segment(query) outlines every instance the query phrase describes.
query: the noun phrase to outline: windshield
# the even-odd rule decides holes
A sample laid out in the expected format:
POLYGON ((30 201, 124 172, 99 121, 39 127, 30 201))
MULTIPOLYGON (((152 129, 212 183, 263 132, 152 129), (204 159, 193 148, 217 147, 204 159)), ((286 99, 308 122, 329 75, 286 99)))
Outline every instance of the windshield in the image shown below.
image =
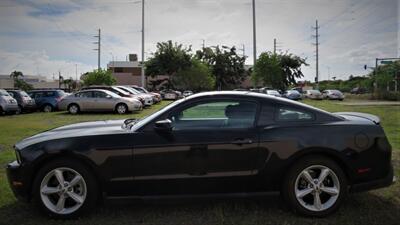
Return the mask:
POLYGON ((138 121, 132 126, 131 130, 134 131, 140 128, 146 124, 159 116, 165 112, 179 104, 185 100, 186 99, 180 99, 166 106, 160 110, 154 113, 149 115, 138 121))
POLYGON ((29 95, 24 91, 20 91, 20 94, 24 97, 29 97, 29 95))
POLYGON ((139 87, 135 89, 143 93, 148 93, 148 92, 145 88, 139 87))
POLYGON ((4 90, 0 90, 0 96, 10 96, 8 92, 4 90))
POLYGON ((124 95, 129 95, 129 93, 127 91, 123 90, 122 89, 117 87, 113 87, 113 88, 124 95))

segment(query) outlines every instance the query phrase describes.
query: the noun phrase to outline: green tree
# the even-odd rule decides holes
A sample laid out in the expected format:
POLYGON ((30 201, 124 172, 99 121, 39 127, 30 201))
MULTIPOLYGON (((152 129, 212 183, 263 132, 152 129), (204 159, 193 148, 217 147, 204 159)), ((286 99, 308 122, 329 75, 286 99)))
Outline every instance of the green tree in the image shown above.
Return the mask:
POLYGON ((198 92, 199 91, 212 90, 215 84, 215 80, 210 71, 207 65, 196 59, 193 59, 191 67, 186 68, 179 71, 172 77, 171 81, 173 86, 181 90, 190 90, 198 92))
POLYGON ((207 47, 200 50, 196 52, 196 57, 203 62, 209 65, 212 73, 215 78, 215 82, 216 88, 220 90, 227 89, 231 89, 236 87, 245 80, 246 76, 248 75, 244 67, 245 61, 245 57, 237 54, 235 46, 230 48, 225 46, 221 47, 218 46, 214 47, 207 47))
POLYGON ((191 67, 191 59, 192 57, 190 53, 192 48, 187 48, 180 44, 174 43, 170 40, 166 42, 161 42, 157 43, 157 50, 150 59, 145 63, 146 69, 146 76, 150 76, 153 77, 157 75, 168 75, 172 80, 173 76, 179 71, 191 67))
POLYGON ((13 71, 10 75, 11 79, 12 77, 14 81, 14 87, 25 91, 28 91, 33 89, 33 86, 30 84, 21 79, 20 78, 24 76, 22 72, 18 71, 13 71))
POLYGON ((275 89, 284 90, 289 86, 296 83, 296 78, 300 78, 304 76, 301 70, 302 65, 309 66, 304 59, 292 54, 276 54, 269 52, 263 52, 259 57, 256 62, 252 75, 252 81, 257 85, 260 81, 265 86, 269 86, 275 89))
POLYGON ((107 70, 99 69, 101 70, 94 70, 93 72, 89 72, 84 75, 83 78, 83 83, 85 86, 96 85, 112 85, 116 83, 116 80, 112 75, 111 71, 107 70))
POLYGON ((22 72, 18 71, 13 71, 10 75, 11 79, 12 77, 14 81, 19 79, 20 78, 24 76, 22 72))

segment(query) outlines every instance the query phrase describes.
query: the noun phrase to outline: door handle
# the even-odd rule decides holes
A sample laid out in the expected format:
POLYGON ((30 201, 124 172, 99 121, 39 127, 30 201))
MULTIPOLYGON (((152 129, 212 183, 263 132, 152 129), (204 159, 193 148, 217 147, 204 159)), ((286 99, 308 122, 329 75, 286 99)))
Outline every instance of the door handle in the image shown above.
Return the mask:
POLYGON ((246 144, 251 144, 254 142, 250 139, 236 139, 232 141, 231 144, 241 145, 246 144))

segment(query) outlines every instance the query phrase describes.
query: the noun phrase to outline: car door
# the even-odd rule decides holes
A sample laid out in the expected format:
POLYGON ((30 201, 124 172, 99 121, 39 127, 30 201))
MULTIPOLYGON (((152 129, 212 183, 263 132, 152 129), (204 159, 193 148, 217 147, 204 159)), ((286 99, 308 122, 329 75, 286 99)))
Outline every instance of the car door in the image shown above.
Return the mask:
POLYGON ((164 194, 181 193, 191 194, 225 192, 241 192, 247 189, 245 180, 250 176, 254 175, 258 152, 258 133, 255 122, 258 106, 256 101, 228 99, 201 100, 172 111, 162 119, 168 119, 172 121, 173 130, 166 133, 156 131, 150 126, 138 133, 133 152, 133 162, 135 185, 140 193, 164 194))
POLYGON ((44 93, 42 92, 33 92, 32 94, 35 101, 38 106, 38 107, 42 107, 44 103, 44 93))
POLYGON ((92 103, 93 105, 93 109, 97 111, 110 111, 114 110, 115 99, 112 98, 104 92, 100 91, 93 91, 93 99, 92 103))

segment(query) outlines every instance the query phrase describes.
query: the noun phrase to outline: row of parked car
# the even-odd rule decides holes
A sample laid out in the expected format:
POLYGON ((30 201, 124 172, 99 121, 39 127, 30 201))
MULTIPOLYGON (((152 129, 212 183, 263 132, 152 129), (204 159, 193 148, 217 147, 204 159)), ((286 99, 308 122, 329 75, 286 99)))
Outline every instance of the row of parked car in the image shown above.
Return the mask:
MULTIPOLYGON (((304 98, 312 99, 317 100, 327 99, 332 100, 340 100, 340 101, 344 100, 345 96, 343 93, 338 90, 325 90, 321 92, 318 90, 307 90, 303 91, 299 90, 296 88, 289 90, 284 91, 284 92, 268 88, 261 88, 257 89, 250 89, 250 91, 255 92, 262 93, 273 96, 280 97, 284 97, 293 100, 301 100, 304 98)), ((240 91, 246 90, 244 89, 234 89, 240 91)))
POLYGON ((120 114, 134 111, 138 111, 157 103, 162 100, 161 94, 147 91, 145 88, 136 86, 92 86, 86 87, 75 93, 67 93, 62 90, 35 90, 27 92, 20 90, 6 90, 0 89, 0 113, 17 113, 40 110, 45 112, 49 112, 57 110, 65 110, 72 114, 76 114, 80 112, 89 111, 114 111, 120 114))

